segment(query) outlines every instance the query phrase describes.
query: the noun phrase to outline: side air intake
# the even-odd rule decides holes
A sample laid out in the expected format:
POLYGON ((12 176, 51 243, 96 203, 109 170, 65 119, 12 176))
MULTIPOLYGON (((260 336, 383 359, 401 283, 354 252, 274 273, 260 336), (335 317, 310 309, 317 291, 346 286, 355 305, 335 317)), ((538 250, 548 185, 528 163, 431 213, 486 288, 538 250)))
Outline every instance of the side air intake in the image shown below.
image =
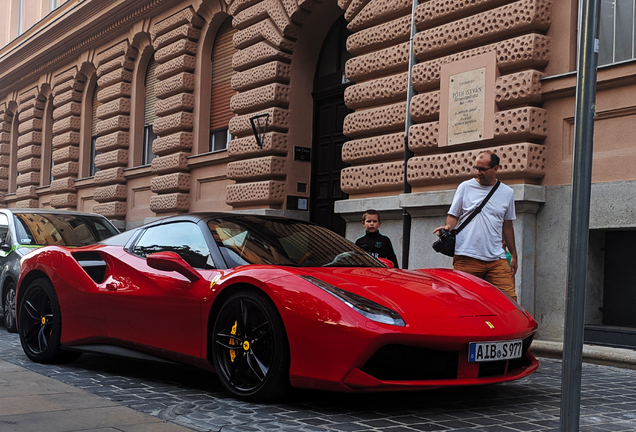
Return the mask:
POLYGON ((83 269, 91 278, 96 283, 101 283, 105 280, 106 267, 106 263, 97 252, 78 252, 72 254, 75 259, 83 269))

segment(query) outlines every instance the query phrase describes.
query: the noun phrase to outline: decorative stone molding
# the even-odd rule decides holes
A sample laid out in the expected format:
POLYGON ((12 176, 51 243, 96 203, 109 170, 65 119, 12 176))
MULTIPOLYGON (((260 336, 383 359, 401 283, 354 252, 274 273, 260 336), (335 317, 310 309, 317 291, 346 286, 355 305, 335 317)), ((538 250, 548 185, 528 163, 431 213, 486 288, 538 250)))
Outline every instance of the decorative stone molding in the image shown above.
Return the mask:
POLYGON ((396 0, 389 2, 381 0, 371 0, 350 22, 348 26, 349 30, 353 31, 357 31, 365 29, 405 15, 409 15, 409 22, 412 5, 412 0, 396 0))
POLYGON ((235 71, 243 71, 259 65, 273 61, 280 61, 286 63, 291 63, 291 55, 281 51, 263 41, 258 43, 238 52, 234 54, 232 61, 232 66, 235 71))
POLYGON ((347 51, 355 55, 360 55, 377 50, 408 41, 410 37, 410 15, 382 24, 355 33, 347 38, 347 51))
POLYGON ((188 153, 192 148, 194 139, 192 132, 178 132, 178 133, 155 139, 152 145, 153 153, 159 156, 163 156, 175 153, 183 152, 188 153))
POLYGON ((437 59, 416 64, 413 68, 413 88, 418 92, 426 91, 439 88, 441 66, 456 61, 477 56, 492 51, 496 51, 497 67, 502 72, 510 72, 527 68, 540 68, 546 66, 550 57, 550 38, 539 34, 529 34, 454 54, 437 59))
MULTIPOLYGON (((120 220, 126 217, 126 203, 119 201, 110 202, 97 204, 93 206, 93 212, 100 214, 110 219, 120 220)), ((101 193, 96 190, 95 194, 101 193)))
POLYGON ((238 158, 252 156, 260 156, 272 154, 287 154, 288 148, 287 135, 282 133, 274 132, 270 132, 265 134, 262 145, 262 148, 258 145, 254 136, 247 136, 243 138, 234 139, 228 143, 228 155, 232 158, 238 158))
POLYGON ((246 160, 229 163, 227 169, 227 178, 237 180, 247 180, 252 181, 265 178, 280 177, 286 177, 285 165, 286 159, 285 157, 270 156, 266 157, 246 160))
POLYGON ((452 50, 458 50, 481 44, 488 43, 495 39, 501 39, 517 34, 536 31, 545 31, 550 27, 552 0, 520 0, 510 4, 430 29, 425 29, 427 24, 420 22, 415 22, 422 30, 414 37, 414 53, 419 60, 426 60, 436 56, 442 55, 452 50))
POLYGON ((350 114, 345 117, 343 128, 343 133, 347 136, 352 138, 380 134, 390 132, 404 127, 406 115, 406 104, 402 102, 397 104, 355 112, 350 114))
POLYGON ((188 212, 190 205, 190 197, 189 193, 173 193, 171 194, 164 194, 152 196, 150 202, 150 210, 158 214, 177 212, 188 212))
POLYGON ((273 61, 268 63, 255 67, 247 71, 237 73, 232 77, 231 84, 233 89, 238 92, 250 90, 260 86, 264 86, 276 82, 288 83, 290 79, 291 68, 290 65, 277 61, 273 61))
POLYGON ((287 85, 275 83, 234 95, 231 99, 230 104, 232 111, 238 114, 243 114, 250 111, 276 106, 284 108, 289 107, 290 87, 287 85))
POLYGON ((545 174, 545 146, 529 143, 519 143, 485 149, 472 150, 434 155, 413 157, 409 161, 407 174, 408 182, 413 186, 419 186, 452 181, 462 181, 470 178, 473 174, 473 167, 475 159, 481 151, 490 150, 497 154, 500 158, 500 168, 497 175, 502 179, 521 176, 535 178, 542 178, 545 174))
POLYGON ((348 194, 359 194, 367 192, 372 192, 396 190, 403 190, 404 174, 404 164, 402 160, 397 162, 390 162, 371 165, 363 165, 345 168, 341 172, 341 187, 342 191, 348 194))
POLYGON ((291 41, 283 36, 271 20, 263 20, 236 33, 233 38, 234 46, 239 49, 245 48, 255 44, 261 41, 265 41, 276 48, 285 52, 292 53, 294 48, 294 42, 291 41))
POLYGON ((349 86, 345 91, 344 99, 348 108, 353 109, 357 109, 402 101, 406 99, 408 77, 407 73, 403 73, 364 82, 360 84, 349 86))
POLYGON ((481 12, 487 9, 499 6, 508 2, 510 0, 477 0, 468 2, 464 0, 430 0, 421 4, 416 7, 415 20, 419 28, 429 28, 442 22, 447 22, 469 15, 481 12))
POLYGON ((298 26, 291 21, 284 7, 279 0, 264 0, 249 7, 241 11, 234 16, 232 24, 234 28, 242 30, 258 22, 268 18, 274 23, 283 36, 290 39, 297 39, 298 31, 298 26))
POLYGON ((404 132, 387 135, 382 135, 369 138, 349 141, 344 144, 342 148, 342 160, 346 163, 352 163, 361 164, 389 159, 396 159, 404 155, 404 132))
POLYGON ((115 201, 122 201, 126 200, 127 196, 127 186, 122 184, 113 184, 115 185, 106 186, 96 189, 94 196, 95 201, 99 203, 107 203, 115 201))
POLYGON ((271 108, 266 110, 256 112, 246 115, 233 117, 229 123, 229 131, 233 136, 242 137, 252 133, 252 128, 249 118, 255 115, 269 114, 269 121, 268 130, 273 131, 287 132, 289 128, 289 110, 278 108, 271 108))
POLYGON ((271 205, 282 204, 284 200, 285 186, 285 182, 271 180, 252 183, 241 183, 227 186, 227 197, 226 202, 230 205, 238 207, 246 205, 271 205))
POLYGON ((151 190, 156 193, 169 194, 177 192, 189 192, 191 183, 191 175, 188 173, 177 172, 179 173, 173 173, 161 176, 154 177, 151 181, 151 190))
POLYGON ((346 62, 345 73, 350 81, 358 82, 382 76, 390 75, 402 72, 407 72, 408 67, 409 49, 409 43, 405 42, 397 45, 353 58, 346 62))

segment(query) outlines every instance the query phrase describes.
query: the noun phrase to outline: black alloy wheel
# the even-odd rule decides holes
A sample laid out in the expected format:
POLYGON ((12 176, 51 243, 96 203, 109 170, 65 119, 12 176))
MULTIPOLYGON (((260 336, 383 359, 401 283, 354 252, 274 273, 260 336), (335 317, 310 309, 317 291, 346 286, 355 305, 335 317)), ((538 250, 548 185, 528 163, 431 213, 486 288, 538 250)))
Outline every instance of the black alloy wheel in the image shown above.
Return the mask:
POLYGON ((14 333, 17 331, 16 326, 15 310, 16 288, 14 282, 9 282, 5 288, 4 293, 4 300, 3 305, 4 323, 6 328, 9 332, 14 333))
POLYGON ((227 390, 240 399, 254 401, 270 401, 282 398, 289 388, 289 348, 283 323, 275 307, 267 296, 255 290, 244 290, 233 295, 223 304, 215 323, 213 333, 213 358, 220 380, 227 390))
POLYGON ((62 363, 74 360, 79 357, 82 353, 62 350, 61 343, 61 313, 56 293, 50 281, 44 278, 39 278, 30 283, 21 297, 17 316, 20 339, 24 351, 28 358, 37 363, 62 363))

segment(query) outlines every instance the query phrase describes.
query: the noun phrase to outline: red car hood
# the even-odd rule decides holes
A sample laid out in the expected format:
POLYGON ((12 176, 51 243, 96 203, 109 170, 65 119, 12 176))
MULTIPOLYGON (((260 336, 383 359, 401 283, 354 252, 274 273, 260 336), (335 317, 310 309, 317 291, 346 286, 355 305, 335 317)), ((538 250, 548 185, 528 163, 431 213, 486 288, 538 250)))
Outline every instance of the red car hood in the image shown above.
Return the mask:
POLYGON ((415 270, 417 271, 377 268, 306 268, 296 273, 313 276, 332 285, 359 295, 391 308, 404 316, 415 316, 424 314, 429 318, 450 318, 503 315, 515 310, 516 306, 502 293, 491 285, 479 279, 464 273, 441 269, 415 270))

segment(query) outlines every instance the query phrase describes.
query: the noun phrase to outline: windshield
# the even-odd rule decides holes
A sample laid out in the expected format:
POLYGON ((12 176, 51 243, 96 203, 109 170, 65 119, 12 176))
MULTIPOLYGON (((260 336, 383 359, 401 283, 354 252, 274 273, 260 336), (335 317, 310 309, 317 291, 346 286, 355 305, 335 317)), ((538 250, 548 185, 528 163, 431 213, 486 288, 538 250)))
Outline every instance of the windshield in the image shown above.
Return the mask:
POLYGON ((105 218, 82 215, 42 213, 15 213, 17 241, 23 245, 34 245, 41 246, 45 245, 78 246, 90 245, 119 233, 105 218))
POLYGON ((356 245, 327 229, 301 221, 269 219, 249 216, 238 216, 210 220, 208 226, 228 266, 232 267, 249 264, 269 264, 289 266, 318 267, 322 266, 351 267, 383 267, 385 266, 356 245))

